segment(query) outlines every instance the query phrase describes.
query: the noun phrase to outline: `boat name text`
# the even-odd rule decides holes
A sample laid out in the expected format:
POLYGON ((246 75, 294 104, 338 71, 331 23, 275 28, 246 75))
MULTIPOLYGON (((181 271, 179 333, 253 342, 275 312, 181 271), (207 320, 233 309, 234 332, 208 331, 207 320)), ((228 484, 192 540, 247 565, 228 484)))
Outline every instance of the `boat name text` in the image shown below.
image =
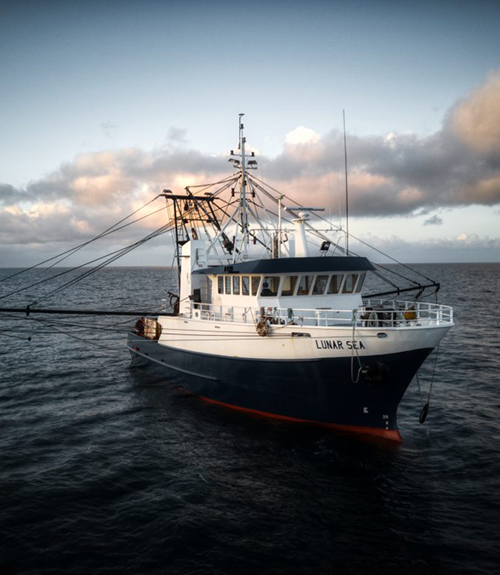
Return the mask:
POLYGON ((359 340, 353 341, 348 340, 344 342, 339 340, 315 340, 315 342, 317 349, 338 349, 342 350, 346 349, 351 350, 361 350, 366 349, 363 343, 359 340))

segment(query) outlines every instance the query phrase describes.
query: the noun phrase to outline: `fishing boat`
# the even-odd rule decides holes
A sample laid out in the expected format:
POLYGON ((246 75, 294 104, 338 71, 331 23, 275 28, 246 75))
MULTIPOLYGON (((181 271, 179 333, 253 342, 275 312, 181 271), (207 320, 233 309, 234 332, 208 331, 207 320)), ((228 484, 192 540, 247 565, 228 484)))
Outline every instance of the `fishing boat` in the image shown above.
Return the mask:
POLYGON ((439 284, 415 282, 409 287, 367 295, 362 293, 367 274, 380 274, 379 266, 349 250, 347 232, 322 216, 321 208, 300 204, 269 186, 256 176, 257 162, 254 152, 249 153, 240 114, 238 147, 228 158, 235 172, 215 184, 188 186, 182 195, 165 189, 162 194, 171 209, 178 267, 178 293, 170 293, 171 310, 141 319, 128 337, 128 347, 135 362, 154 362, 168 374, 182 375, 182 387, 205 400, 246 412, 293 421, 304 422, 401 441, 397 420, 397 408, 416 372, 453 325, 453 308, 424 300, 422 293, 427 289, 439 290, 439 284), (398 299, 402 293, 418 292, 414 298, 398 299))

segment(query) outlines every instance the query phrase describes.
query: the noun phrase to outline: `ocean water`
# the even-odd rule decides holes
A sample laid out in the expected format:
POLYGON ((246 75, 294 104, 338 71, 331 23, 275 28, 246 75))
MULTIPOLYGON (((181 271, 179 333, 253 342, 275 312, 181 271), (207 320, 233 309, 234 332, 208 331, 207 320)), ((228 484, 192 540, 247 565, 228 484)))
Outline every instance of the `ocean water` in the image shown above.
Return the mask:
MULTIPOLYGON (((49 574, 65 573, 182 574, 270 573, 283 574, 377 573, 392 574, 498 574, 500 562, 500 410, 499 387, 500 348, 498 303, 500 264, 449 265, 414 266, 442 283, 439 302, 455 306, 456 325, 440 346, 427 421, 421 426, 417 419, 428 392, 436 355, 431 356, 421 372, 420 387, 413 381, 399 409, 399 426, 404 439, 401 445, 373 442, 308 426, 248 416, 204 402, 181 391, 182 379, 169 379, 154 369, 132 367, 124 342, 134 318, 62 318, 54 325, 48 315, 25 321, 2 312, 0 319, 0 573, 49 574)), ((44 301, 37 288, 0 300, 0 305, 28 304, 36 298, 47 307, 157 310, 175 279, 167 268, 110 268, 44 301)), ((39 272, 34 271, 0 284, 0 295, 28 284, 39 272)), ((0 279, 13 271, 0 270, 0 279)))

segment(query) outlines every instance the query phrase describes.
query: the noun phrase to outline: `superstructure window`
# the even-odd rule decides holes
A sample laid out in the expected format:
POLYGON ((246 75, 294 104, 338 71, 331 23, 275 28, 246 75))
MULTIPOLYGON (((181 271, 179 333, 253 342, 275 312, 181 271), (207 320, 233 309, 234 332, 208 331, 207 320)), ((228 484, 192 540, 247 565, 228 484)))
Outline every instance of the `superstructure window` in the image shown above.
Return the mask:
POLYGON ((358 275, 356 274, 347 274, 342 291, 344 293, 353 293, 357 279, 358 275))
POLYGON ((224 276, 225 278, 225 293, 227 294, 231 294, 231 276, 224 276))
POLYGON ((279 280, 280 280, 279 276, 265 276, 263 279, 261 291, 261 297, 269 297, 276 296, 278 292, 279 286, 279 280))
POLYGON ((297 295, 308 295, 310 291, 312 285, 313 277, 315 276, 301 276, 297 292, 297 295))
POLYGON ((252 276, 251 279, 252 296, 256 296, 258 293, 260 282, 260 276, 252 276))
POLYGON ((315 295, 323 295, 325 291, 327 284, 328 280, 328 276, 326 275, 318 275, 316 278, 314 285, 312 294, 315 295))
POLYGON ((340 284, 341 286, 343 276, 341 275, 332 275, 330 281, 329 286, 328 284, 327 294, 338 294, 340 289, 340 284))
POLYGON ((241 287, 242 295, 249 295, 250 284, 250 280, 249 276, 242 276, 241 281, 241 287))
POLYGON ((224 276, 218 276, 217 280, 218 282, 218 294, 224 294, 224 276))
POLYGON ((294 294, 298 278, 298 276, 286 276, 284 279, 281 294, 283 296, 293 296, 294 294))
POLYGON ((240 277, 238 276, 233 276, 233 294, 235 295, 239 295, 240 293, 240 277))
POLYGON ((358 280, 356 287, 356 292, 361 292, 364 282, 366 275, 367 274, 361 274, 358 280))

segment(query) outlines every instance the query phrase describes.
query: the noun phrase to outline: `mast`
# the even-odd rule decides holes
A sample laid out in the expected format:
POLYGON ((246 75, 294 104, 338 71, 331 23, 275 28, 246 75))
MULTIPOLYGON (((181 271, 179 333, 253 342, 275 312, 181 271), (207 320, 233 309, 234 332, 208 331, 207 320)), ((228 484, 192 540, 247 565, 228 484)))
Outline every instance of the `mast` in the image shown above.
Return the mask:
POLYGON ((239 147, 241 154, 241 180, 240 203, 241 224, 242 230, 242 255, 244 260, 248 258, 248 213, 246 193, 246 164, 245 147, 246 139, 243 134, 244 126, 241 120, 244 114, 240 112, 239 117, 239 147))

